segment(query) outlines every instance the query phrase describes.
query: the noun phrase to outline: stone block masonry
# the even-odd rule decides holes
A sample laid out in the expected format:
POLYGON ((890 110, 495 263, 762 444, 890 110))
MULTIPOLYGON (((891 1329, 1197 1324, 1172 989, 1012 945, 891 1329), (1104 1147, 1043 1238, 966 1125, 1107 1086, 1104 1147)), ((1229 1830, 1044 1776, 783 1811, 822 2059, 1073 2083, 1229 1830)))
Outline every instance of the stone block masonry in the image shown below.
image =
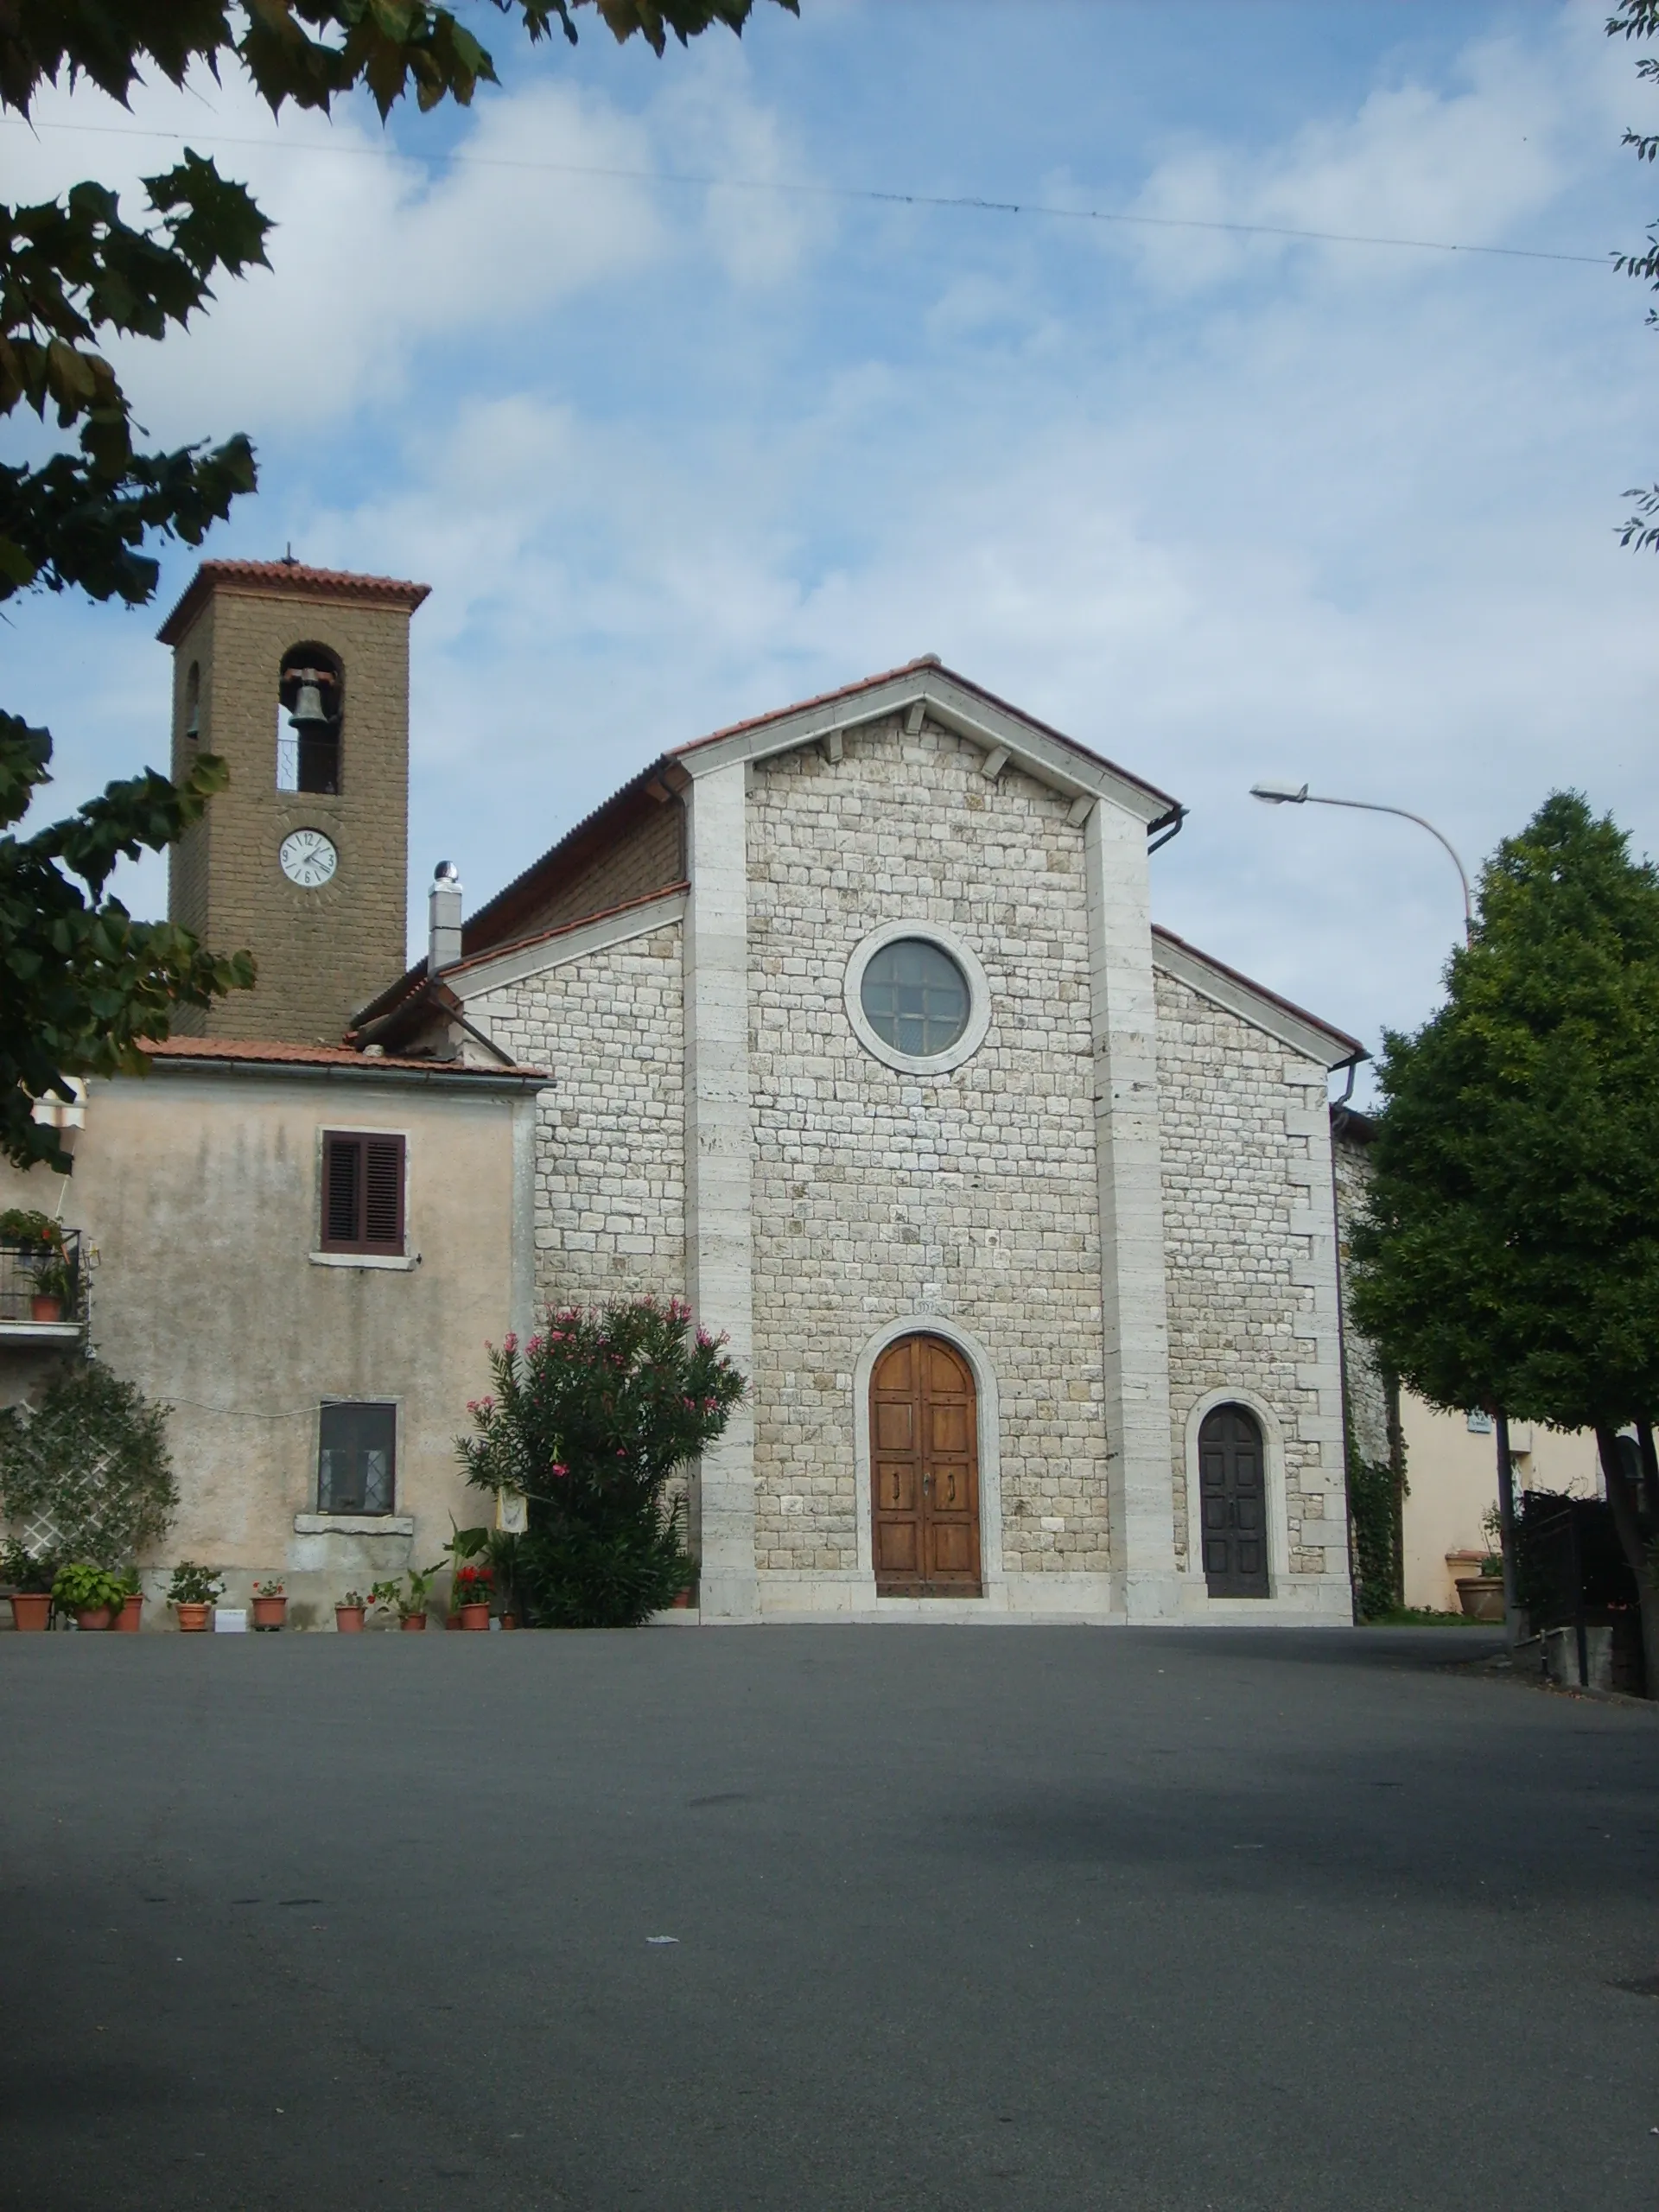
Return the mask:
POLYGON ((555 1083, 538 1102, 535 1233, 537 1300, 583 1305, 637 1294, 683 1294, 685 1289, 684 1090, 681 929, 676 925, 554 968, 469 1002, 468 1015, 516 1062, 553 1070, 555 1083))
POLYGON ((1309 1609, 1344 1616, 1348 1592, 1333 1227, 1325 1070, 1166 973, 1157 976, 1160 1082, 1169 1330, 1171 1446, 1178 1560, 1199 1593, 1204 1581, 1188 1519, 1189 1418, 1206 1396, 1234 1391, 1266 1417, 1274 1529, 1274 1597, 1300 1598, 1309 1609))
POLYGON ((304 1042, 338 1042, 356 1011, 404 967, 406 929, 409 610, 406 605, 365 604, 283 587, 269 592, 218 585, 208 595, 175 648, 173 775, 184 775, 198 751, 219 752, 230 766, 231 783, 170 855, 169 915, 218 954, 251 950, 259 972, 254 991, 235 993, 208 1009, 182 1009, 174 1027, 180 1033, 304 1042), (340 789, 332 794, 276 789, 279 677, 283 653, 300 643, 319 643, 337 655, 346 672, 340 789), (277 849, 291 829, 318 829, 335 844, 340 863, 333 880, 315 889, 297 887, 282 874, 277 849), (199 686, 199 737, 187 734, 193 669, 199 686))
POLYGON ((980 749, 927 721, 912 735, 895 720, 847 732, 838 763, 803 750, 755 765, 748 827, 755 1413, 755 1553, 763 1577, 853 1576, 858 1569, 854 1370, 864 1344, 898 1315, 939 1313, 970 1330, 995 1363, 1001 1399, 1001 1528, 982 1528, 988 1581, 1067 1574, 1099 1578, 1102 1606, 1111 1560, 1084 843, 1065 798, 1011 769, 988 781, 980 749), (994 1013, 984 1046, 950 1074, 901 1073, 879 1062, 858 1043, 842 1004, 847 959, 871 929, 908 918, 950 925, 986 969, 994 1013))

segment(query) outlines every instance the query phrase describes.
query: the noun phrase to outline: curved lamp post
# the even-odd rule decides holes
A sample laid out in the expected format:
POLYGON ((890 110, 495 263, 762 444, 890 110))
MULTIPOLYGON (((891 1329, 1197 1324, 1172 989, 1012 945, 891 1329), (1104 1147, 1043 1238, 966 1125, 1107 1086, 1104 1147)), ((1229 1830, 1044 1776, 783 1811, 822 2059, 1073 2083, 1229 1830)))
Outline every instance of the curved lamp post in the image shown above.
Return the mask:
POLYGON ((1449 840, 1426 817, 1399 807, 1314 794, 1306 784, 1299 786, 1262 782, 1250 787, 1251 797, 1273 805, 1316 804, 1392 815, 1415 823, 1433 836, 1452 861, 1459 875, 1464 906, 1466 941, 1472 941, 1472 905, 1468 879, 1462 861, 1449 840))
MULTIPOLYGON (((1333 798, 1312 793, 1306 784, 1298 786, 1263 782, 1250 787, 1252 798, 1273 804, 1319 804, 1393 815, 1416 823, 1436 839, 1457 868, 1463 899, 1466 942, 1472 942, 1472 906, 1468 878, 1461 859, 1447 838, 1428 819, 1410 810, 1376 803, 1333 798)), ((1505 1610, 1510 1641, 1515 1637, 1516 1604, 1513 1471, 1507 1415, 1499 1408, 1495 1420, 1502 1547, 1504 1567, 1505 1610)), ((1344 1390, 1346 1397, 1345 1351, 1344 1390)))

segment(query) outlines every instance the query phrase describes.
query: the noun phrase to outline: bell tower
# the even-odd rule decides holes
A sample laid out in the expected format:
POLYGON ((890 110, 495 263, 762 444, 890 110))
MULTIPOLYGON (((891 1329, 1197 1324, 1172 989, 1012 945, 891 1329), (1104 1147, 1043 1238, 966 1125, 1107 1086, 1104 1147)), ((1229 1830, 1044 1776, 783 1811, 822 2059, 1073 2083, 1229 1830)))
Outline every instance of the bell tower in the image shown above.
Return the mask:
POLYGON ((204 1010, 184 1009, 175 1027, 181 1033, 304 1043, 339 1043, 353 1014, 405 968, 409 622, 429 588, 423 584, 314 569, 293 563, 205 562, 158 634, 174 651, 172 775, 181 777, 200 751, 223 756, 232 781, 169 855, 168 916, 215 952, 252 951, 258 983, 204 1010))

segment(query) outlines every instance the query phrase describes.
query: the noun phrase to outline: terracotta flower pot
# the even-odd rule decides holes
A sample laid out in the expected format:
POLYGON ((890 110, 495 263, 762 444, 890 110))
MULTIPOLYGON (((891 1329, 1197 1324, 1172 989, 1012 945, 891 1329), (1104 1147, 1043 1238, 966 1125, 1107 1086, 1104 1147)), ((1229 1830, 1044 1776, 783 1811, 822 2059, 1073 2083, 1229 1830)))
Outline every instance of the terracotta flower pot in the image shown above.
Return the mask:
POLYGON ((427 1615, 423 1612, 403 1617, 400 1621, 400 1628, 403 1632, 424 1632, 428 1624, 427 1615))
POLYGON ((143 1607, 144 1601, 143 1592, 128 1594, 124 1599, 120 1608, 110 1624, 115 1630, 128 1633, 138 1633, 141 1628, 143 1607))
POLYGON ((365 1608, 337 1605, 335 1608, 337 1631, 341 1634, 363 1632, 365 1608))
POLYGON ((447 1631, 454 1631, 460 1630, 461 1623, 457 1614, 452 1611, 446 1615, 444 1625, 447 1631))
POLYGON ((1502 1577, 1482 1577, 1459 1579, 1456 1584, 1460 1606, 1465 1617, 1485 1622, 1500 1623, 1505 1618, 1503 1583, 1502 1577))
POLYGON ((56 1324, 62 1320, 62 1300, 54 1295, 37 1294, 32 1296, 30 1303, 31 1320, 39 1323, 56 1324))
POLYGON ((490 1608, 487 1602, 464 1605, 459 1608, 459 1623, 462 1630, 488 1630, 490 1618, 490 1608))
POLYGON ((255 1596, 252 1600, 253 1625, 256 1630, 280 1630, 285 1624, 287 1597, 283 1594, 272 1596, 255 1596))
POLYGON ((76 1614, 77 1626, 83 1630, 105 1630, 111 1625, 111 1610, 108 1606, 78 1611, 76 1614))
POLYGON ((688 1588, 677 1592, 671 1601, 671 1609, 690 1609, 694 1602, 693 1592, 688 1588))
POLYGON ((48 1627, 51 1603, 49 1593, 16 1593, 10 1599, 15 1628, 19 1630, 44 1630, 48 1627))
POLYGON ((213 1607, 207 1603, 177 1602, 176 1606, 179 1629, 181 1632, 203 1633, 208 1630, 213 1607))
POLYGON ((505 1612, 502 1617, 502 1629, 507 1631, 517 1630, 518 1624, 516 1615, 512 1612, 505 1612))

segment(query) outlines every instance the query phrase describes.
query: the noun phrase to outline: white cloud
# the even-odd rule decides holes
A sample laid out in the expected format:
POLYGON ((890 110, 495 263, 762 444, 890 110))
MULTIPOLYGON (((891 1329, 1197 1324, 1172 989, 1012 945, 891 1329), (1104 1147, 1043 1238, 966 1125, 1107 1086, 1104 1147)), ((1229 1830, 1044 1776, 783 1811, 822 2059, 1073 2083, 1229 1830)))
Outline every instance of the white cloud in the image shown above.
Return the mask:
MULTIPOLYGON (((1131 251, 1159 284, 1179 290, 1264 269, 1297 248, 1293 238, 1180 228, 1182 223, 1217 223, 1478 245, 1517 244, 1518 226, 1545 212, 1611 124, 1615 101, 1629 90, 1615 56, 1583 35, 1583 23, 1570 10, 1538 37, 1503 36, 1475 41, 1460 58, 1460 90, 1411 80, 1376 86, 1352 114, 1311 120, 1283 143, 1262 151, 1203 141, 1179 145, 1158 163, 1134 201, 1134 213, 1173 227, 1113 231, 1109 243, 1131 251)), ((1317 250, 1329 268, 1361 284, 1415 278, 1414 263, 1329 245, 1317 250)))

